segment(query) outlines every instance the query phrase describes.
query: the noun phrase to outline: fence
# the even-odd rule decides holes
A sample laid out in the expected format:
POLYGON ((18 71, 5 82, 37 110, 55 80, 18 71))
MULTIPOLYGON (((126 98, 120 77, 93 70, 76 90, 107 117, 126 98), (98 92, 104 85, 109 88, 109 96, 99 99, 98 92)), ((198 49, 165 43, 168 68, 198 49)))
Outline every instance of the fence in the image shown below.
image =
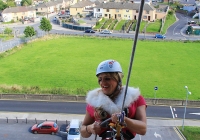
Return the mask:
POLYGON ((0 40, 0 52, 4 52, 15 47, 20 45, 21 44, 26 43, 36 38, 38 38, 42 37, 46 35, 46 33, 42 31, 38 32, 37 32, 36 36, 34 36, 31 38, 27 38, 23 37, 19 38, 15 38, 11 40, 6 41, 0 40))
POLYGON ((84 26, 75 25, 63 23, 62 26, 65 28, 71 29, 75 30, 84 31, 88 29, 92 29, 92 27, 84 26))

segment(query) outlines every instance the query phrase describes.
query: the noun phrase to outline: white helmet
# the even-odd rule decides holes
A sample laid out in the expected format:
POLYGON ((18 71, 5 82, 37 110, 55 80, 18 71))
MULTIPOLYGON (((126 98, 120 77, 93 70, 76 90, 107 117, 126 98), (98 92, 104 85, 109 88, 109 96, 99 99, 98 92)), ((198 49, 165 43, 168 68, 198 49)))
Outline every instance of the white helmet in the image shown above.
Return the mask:
POLYGON ((122 73, 122 69, 119 63, 120 62, 118 62, 114 60, 106 60, 102 62, 98 65, 96 72, 96 76, 101 73, 108 72, 118 72, 122 73))

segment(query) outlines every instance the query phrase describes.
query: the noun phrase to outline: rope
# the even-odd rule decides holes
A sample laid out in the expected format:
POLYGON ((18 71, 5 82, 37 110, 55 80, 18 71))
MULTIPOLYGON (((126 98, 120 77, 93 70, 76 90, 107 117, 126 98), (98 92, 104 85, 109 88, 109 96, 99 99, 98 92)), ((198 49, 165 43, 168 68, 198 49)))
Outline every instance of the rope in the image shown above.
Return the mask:
POLYGON ((139 30, 142 17, 143 9, 145 0, 141 0, 140 8, 139 12, 138 19, 136 27, 136 31, 135 35, 134 42, 132 50, 130 62, 129 67, 127 79, 126 84, 124 97, 122 106, 122 110, 121 111, 125 110, 124 109, 124 105, 126 97, 128 86, 131 72, 133 63, 134 57, 135 52, 138 38, 139 30))

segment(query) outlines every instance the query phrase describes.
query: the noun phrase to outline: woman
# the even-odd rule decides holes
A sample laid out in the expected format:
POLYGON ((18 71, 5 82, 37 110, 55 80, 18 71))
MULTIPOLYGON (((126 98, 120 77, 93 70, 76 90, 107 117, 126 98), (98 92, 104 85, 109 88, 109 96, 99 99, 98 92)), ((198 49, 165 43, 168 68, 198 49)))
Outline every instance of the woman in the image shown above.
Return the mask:
MULTIPOLYGON (((122 79, 123 75, 121 66, 117 61, 113 60, 105 60, 99 64, 97 68, 96 73, 100 87, 89 92, 88 92, 86 100, 87 104, 86 110, 86 114, 81 127, 81 133, 82 137, 87 138, 91 136, 91 134, 96 134, 100 136, 103 140, 111 136, 110 132, 111 128, 111 124, 117 124, 119 121, 119 115, 122 111, 122 106, 125 92, 125 88, 122 84, 122 79), (108 122, 102 126, 101 123, 109 118, 111 118, 111 122, 108 122)), ((139 88, 128 87, 126 97, 124 104, 125 112, 126 116, 124 118, 124 125, 121 125, 120 131, 124 139, 129 140, 135 137, 136 134, 145 135, 147 127, 146 120, 146 103, 144 99, 140 94, 139 88)))

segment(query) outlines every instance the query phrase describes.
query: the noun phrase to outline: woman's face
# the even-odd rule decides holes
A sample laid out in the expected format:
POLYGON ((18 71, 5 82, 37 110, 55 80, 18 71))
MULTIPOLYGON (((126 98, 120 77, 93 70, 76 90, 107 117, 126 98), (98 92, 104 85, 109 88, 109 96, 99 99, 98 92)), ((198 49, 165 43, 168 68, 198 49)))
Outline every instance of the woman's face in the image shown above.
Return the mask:
POLYGON ((115 90, 117 86, 117 81, 113 78, 107 73, 102 73, 98 75, 98 80, 99 84, 102 89, 103 93, 107 95, 111 95, 115 90))

